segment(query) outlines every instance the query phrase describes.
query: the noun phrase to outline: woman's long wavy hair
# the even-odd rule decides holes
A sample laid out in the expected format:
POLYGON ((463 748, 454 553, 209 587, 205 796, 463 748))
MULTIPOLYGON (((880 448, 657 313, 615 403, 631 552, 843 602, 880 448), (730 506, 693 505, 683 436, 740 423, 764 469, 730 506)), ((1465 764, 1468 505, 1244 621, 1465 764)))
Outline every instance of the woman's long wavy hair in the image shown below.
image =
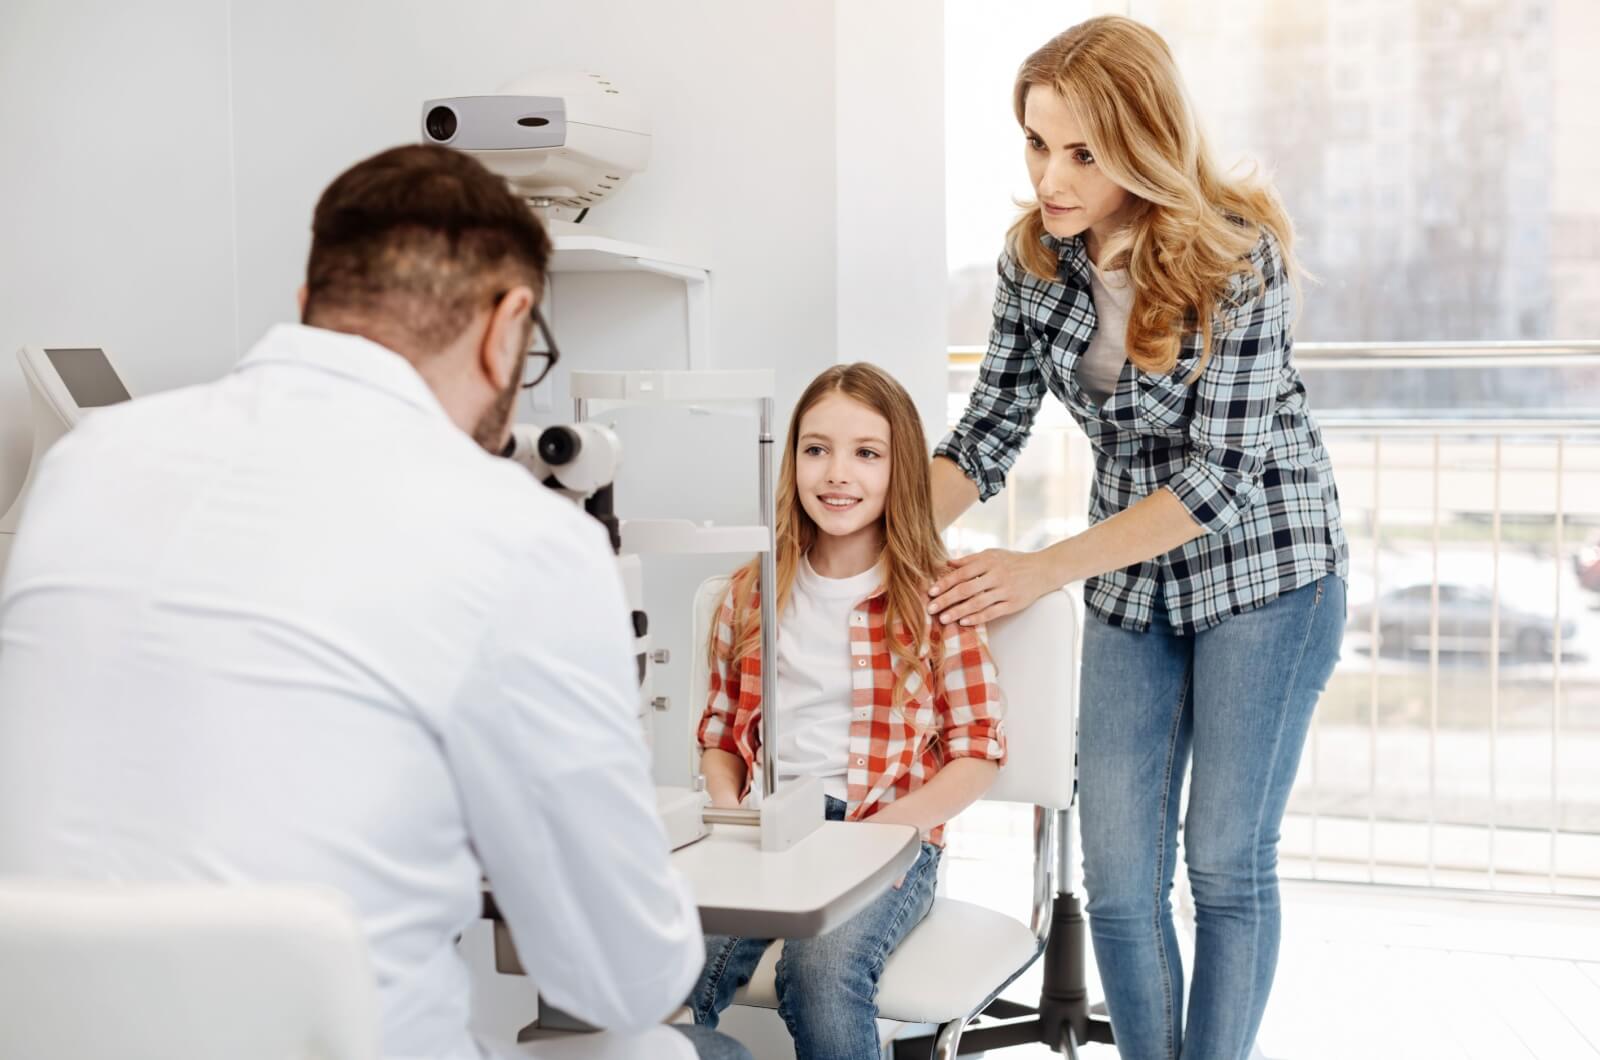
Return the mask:
MULTIPOLYGON (((1264 228, 1277 239, 1289 282, 1297 284, 1291 221, 1271 186, 1251 173, 1231 178, 1218 170, 1195 118, 1170 50, 1156 31, 1121 15, 1087 19, 1055 37, 1023 61, 1014 86, 1014 111, 1022 125, 1028 92, 1037 86, 1058 91, 1080 122, 1096 164, 1110 180, 1137 198, 1141 207, 1125 230, 1103 247, 1100 260, 1126 269, 1134 291, 1125 340, 1129 359, 1142 372, 1163 373, 1172 371, 1185 338, 1199 331, 1202 354, 1188 380, 1198 378, 1210 357, 1214 319, 1223 305, 1234 275, 1254 271, 1248 259, 1264 228)), ((1008 250, 1025 271, 1043 280, 1058 281, 1059 258, 1040 238, 1046 233, 1037 202, 1028 204, 1008 232, 1008 250)))
MULTIPOLYGON (((906 390, 884 371, 869 363, 831 366, 811 382, 802 395, 790 418, 775 504, 777 593, 774 612, 780 615, 790 597, 802 557, 810 551, 820 531, 799 500, 796 483, 796 463, 801 424, 806 412, 828 395, 838 393, 861 403, 884 417, 889 423, 890 477, 882 520, 886 590, 886 626, 890 650, 903 664, 892 695, 896 705, 904 702, 906 677, 924 663, 930 640, 926 606, 928 586, 947 569, 947 555, 933 516, 928 451, 919 413, 906 390)), ((759 556, 734 574, 731 585, 734 619, 731 656, 719 659, 717 637, 710 638, 711 661, 736 665, 748 656, 759 654, 760 610, 752 605, 759 578, 759 556)))

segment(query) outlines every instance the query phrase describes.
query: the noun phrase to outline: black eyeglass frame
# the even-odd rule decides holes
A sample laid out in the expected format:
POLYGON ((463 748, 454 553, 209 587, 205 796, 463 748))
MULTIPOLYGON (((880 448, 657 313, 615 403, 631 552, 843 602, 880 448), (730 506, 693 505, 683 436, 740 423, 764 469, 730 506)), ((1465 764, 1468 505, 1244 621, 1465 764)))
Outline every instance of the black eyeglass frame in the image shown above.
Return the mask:
POLYGON ((526 390, 534 388, 547 377, 560 358, 559 350, 551 332, 537 305, 529 310, 535 330, 542 337, 545 350, 529 349, 528 354, 530 360, 535 357, 544 357, 544 364, 538 375, 531 380, 524 380, 521 384, 521 389, 526 390))
MULTIPOLYGON (((535 357, 544 358, 544 364, 538 375, 531 380, 524 379, 520 384, 520 389, 527 390, 534 388, 547 377, 560 358, 560 352, 551 332, 536 303, 530 309, 533 332, 542 337, 546 350, 534 350, 531 345, 527 352, 529 360, 535 357)), ((493 303, 496 308, 510 291, 502 291, 494 297, 493 303)))

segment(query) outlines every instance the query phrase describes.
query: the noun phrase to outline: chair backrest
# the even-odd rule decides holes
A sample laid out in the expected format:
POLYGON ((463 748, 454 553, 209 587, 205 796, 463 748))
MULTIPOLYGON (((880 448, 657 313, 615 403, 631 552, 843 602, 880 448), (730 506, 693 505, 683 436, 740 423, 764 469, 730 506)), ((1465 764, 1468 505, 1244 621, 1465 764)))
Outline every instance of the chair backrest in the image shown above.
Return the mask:
POLYGON ((989 623, 989 642, 1006 702, 1007 763, 984 798, 992 800, 1030 803, 1056 810, 1070 808, 1075 790, 1077 721, 1081 608, 1077 596, 1066 589, 1049 592, 1025 610, 989 623))
POLYGON ((308 888, 205 885, 126 885, 0 880, 0 1056, 44 1060, 116 1057, 120 1060, 377 1060, 380 1048, 376 988, 362 933, 342 895, 308 888))
MULTIPOLYGON (((985 799, 1030 803, 1052 809, 1070 808, 1074 794, 1079 651, 1081 635, 1081 606, 1075 594, 1066 589, 1049 592, 1024 611, 989 624, 989 642, 1006 702, 1007 764, 985 799)), ((705 704, 710 674, 704 649, 729 579, 717 576, 702 583, 694 600, 690 712, 691 725, 697 726, 705 704)), ((698 769, 698 748, 691 737, 692 772, 698 769)))

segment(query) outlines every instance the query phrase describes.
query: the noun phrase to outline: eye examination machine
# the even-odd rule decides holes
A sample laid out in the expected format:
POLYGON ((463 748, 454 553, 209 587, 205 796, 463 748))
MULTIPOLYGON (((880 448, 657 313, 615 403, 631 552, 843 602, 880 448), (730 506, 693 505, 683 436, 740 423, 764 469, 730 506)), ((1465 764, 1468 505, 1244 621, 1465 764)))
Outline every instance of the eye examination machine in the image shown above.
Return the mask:
MULTIPOLYGON (((564 495, 583 508, 606 528, 620 568, 629 609, 639 687, 639 718, 647 739, 651 735, 650 715, 655 707, 651 686, 651 657, 648 616, 643 607, 643 582, 639 556, 621 554, 620 524, 614 513, 614 481, 621 459, 621 443, 613 431, 597 423, 577 423, 543 428, 529 424, 516 424, 503 455, 528 469, 544 486, 564 495)), ((674 847, 700 837, 697 807, 687 830, 673 829, 674 847)))
POLYGON ((17 353, 29 394, 33 422, 32 451, 28 470, 20 490, 0 520, 0 579, 3 577, 26 497, 39 465, 50 446, 94 409, 129 400, 131 395, 105 351, 95 347, 50 348, 25 347, 17 353))

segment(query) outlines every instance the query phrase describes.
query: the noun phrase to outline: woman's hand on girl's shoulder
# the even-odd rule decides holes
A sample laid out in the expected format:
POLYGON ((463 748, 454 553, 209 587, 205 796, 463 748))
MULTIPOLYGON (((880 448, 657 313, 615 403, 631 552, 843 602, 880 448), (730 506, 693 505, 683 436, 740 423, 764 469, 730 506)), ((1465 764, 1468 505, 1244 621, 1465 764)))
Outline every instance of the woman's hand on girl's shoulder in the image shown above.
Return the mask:
POLYGON ((930 591, 929 612, 937 622, 972 626, 1023 610, 1053 588, 1049 559, 1044 552, 1022 552, 1000 549, 991 549, 968 556, 952 558, 950 570, 935 582, 930 591))

